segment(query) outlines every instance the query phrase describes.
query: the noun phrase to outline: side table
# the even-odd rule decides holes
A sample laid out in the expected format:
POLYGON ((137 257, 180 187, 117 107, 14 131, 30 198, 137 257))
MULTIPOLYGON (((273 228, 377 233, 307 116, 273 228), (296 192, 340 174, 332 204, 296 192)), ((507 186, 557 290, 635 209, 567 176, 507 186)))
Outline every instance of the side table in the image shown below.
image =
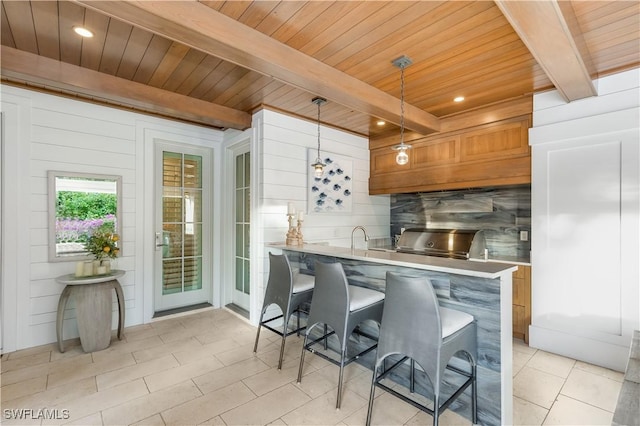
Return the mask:
POLYGON ((74 295, 76 302, 76 315, 79 334, 82 347, 85 352, 99 351, 108 347, 111 339, 112 305, 111 289, 115 290, 118 303, 119 318, 117 336, 122 341, 125 316, 124 298, 122 288, 117 279, 126 273, 122 270, 113 270, 109 273, 104 275, 84 277, 76 277, 73 273, 57 277, 56 281, 66 285, 59 299, 56 324, 57 339, 60 351, 64 353, 63 336, 63 327, 64 313, 69 296, 74 295))

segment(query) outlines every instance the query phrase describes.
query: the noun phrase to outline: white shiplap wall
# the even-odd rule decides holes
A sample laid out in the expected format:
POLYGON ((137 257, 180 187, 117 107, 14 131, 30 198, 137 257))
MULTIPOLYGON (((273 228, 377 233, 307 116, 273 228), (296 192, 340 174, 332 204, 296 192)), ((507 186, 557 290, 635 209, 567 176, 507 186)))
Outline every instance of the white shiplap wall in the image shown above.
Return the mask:
MULTIPOLYGON (((159 131, 168 140, 179 142, 196 138, 216 150, 222 139, 222 132, 41 93, 2 85, 3 137, 2 285, 3 352, 34 346, 56 341, 55 323, 58 298, 64 286, 55 282, 55 276, 73 272, 74 262, 49 262, 47 253, 48 235, 47 170, 121 175, 123 180, 122 257, 117 259, 117 268, 128 271, 121 281, 126 301, 126 326, 144 322, 143 304, 145 280, 150 280, 154 273, 143 268, 144 210, 154 208, 142 202, 145 189, 144 135, 147 130, 159 131)), ((71 302, 65 315, 64 338, 77 337, 75 311, 71 302)))
MULTIPOLYGON (((257 316, 261 307, 268 271, 267 253, 270 249, 264 245, 273 242, 284 242, 288 226, 286 213, 288 202, 294 202, 297 211, 302 210, 306 213, 302 229, 305 242, 315 243, 324 242, 337 246, 350 247, 352 229, 358 225, 363 225, 371 238, 389 238, 390 197, 386 195, 372 196, 368 195, 369 163, 368 139, 321 125, 321 154, 331 153, 350 158, 353 162, 353 204, 351 213, 329 213, 315 214, 307 212, 308 174, 312 171, 307 154, 308 149, 317 150, 317 123, 303 120, 268 110, 261 110, 253 117, 255 140, 253 146, 253 156, 258 153, 258 212, 259 216, 257 220, 262 230, 256 237, 259 245, 265 246, 256 269, 258 273, 257 279, 258 291, 253 292, 251 311, 253 323, 257 322, 257 316)), ((356 237, 356 247, 364 247, 363 233, 357 232, 356 237)))

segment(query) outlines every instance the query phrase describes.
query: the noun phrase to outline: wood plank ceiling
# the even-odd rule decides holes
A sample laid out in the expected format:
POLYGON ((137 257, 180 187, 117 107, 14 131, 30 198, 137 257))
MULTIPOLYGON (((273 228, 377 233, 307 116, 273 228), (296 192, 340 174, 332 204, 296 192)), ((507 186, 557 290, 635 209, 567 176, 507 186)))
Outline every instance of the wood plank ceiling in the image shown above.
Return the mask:
POLYGON ((379 117, 395 124, 399 123, 400 72, 390 61, 405 54, 414 62, 405 71, 406 126, 423 134, 438 130, 439 118, 556 87, 570 100, 595 94, 590 79, 640 66, 640 9, 638 1, 568 1, 564 2, 462 1, 158 1, 3 1, 1 10, 2 80, 218 128, 245 128, 250 125, 250 114, 262 106, 314 120, 318 109, 310 100, 319 94, 330 101, 321 108, 323 123, 370 137, 398 129, 395 125, 375 126, 379 117), (71 30, 76 26, 88 27, 95 35, 85 40, 71 30), (453 102, 455 96, 465 96, 465 102, 453 102))

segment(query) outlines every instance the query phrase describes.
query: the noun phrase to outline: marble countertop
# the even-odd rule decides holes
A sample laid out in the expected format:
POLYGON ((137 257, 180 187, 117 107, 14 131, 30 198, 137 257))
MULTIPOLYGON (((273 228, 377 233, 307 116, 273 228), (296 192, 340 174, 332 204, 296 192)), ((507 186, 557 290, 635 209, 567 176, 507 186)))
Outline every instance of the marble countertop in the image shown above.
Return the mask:
POLYGON ((267 247, 300 252, 378 263, 456 274, 495 279, 506 273, 512 273, 517 267, 511 263, 485 261, 461 260, 419 255, 400 253, 394 251, 354 249, 332 246, 324 244, 308 244, 293 246, 289 246, 282 243, 269 243, 267 247))

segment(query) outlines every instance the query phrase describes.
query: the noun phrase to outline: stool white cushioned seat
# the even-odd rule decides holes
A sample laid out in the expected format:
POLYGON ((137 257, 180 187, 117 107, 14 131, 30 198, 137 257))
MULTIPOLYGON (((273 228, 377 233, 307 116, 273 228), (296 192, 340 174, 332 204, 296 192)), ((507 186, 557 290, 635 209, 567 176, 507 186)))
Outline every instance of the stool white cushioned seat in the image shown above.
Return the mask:
POLYGON ((473 316, 467 313, 456 310, 443 307, 439 307, 439 311, 442 325, 442 338, 445 338, 451 335, 465 326, 473 322, 474 318, 473 316))
POLYGON ((350 301, 349 309, 351 312, 373 304, 385 299, 384 293, 370 289, 352 285, 348 285, 349 299, 349 303, 350 301))
POLYGON ((311 275, 299 273, 293 274, 293 293, 299 293, 307 291, 313 289, 315 284, 315 276, 311 275))

